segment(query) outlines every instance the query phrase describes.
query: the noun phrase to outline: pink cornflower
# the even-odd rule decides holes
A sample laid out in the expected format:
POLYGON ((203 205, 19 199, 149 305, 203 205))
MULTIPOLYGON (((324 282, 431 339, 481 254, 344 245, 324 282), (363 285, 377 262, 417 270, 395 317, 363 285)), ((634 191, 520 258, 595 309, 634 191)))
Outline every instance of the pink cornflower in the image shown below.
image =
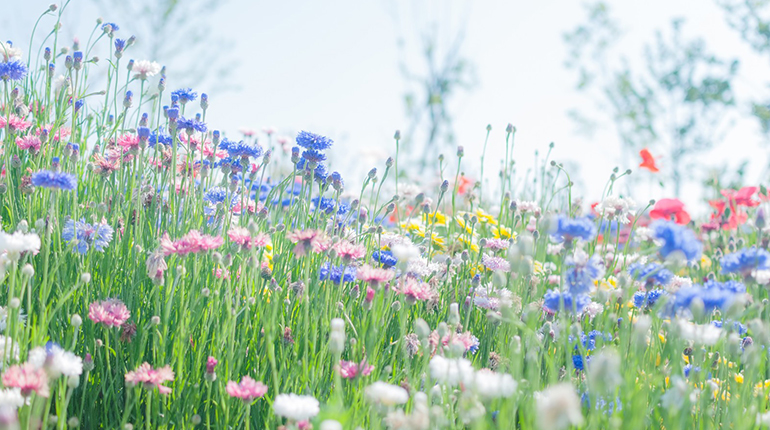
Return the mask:
POLYGON ((145 362, 135 370, 125 374, 125 381, 128 383, 133 385, 142 384, 144 388, 149 390, 157 388, 161 394, 169 394, 172 390, 171 388, 161 385, 165 382, 174 380, 175 374, 168 365, 158 369, 154 369, 146 362, 145 362))
MULTIPOLYGON (((71 133, 71 129, 67 127, 61 127, 52 135, 49 136, 49 139, 56 141, 66 140, 70 137, 71 133)), ((38 136, 42 136, 44 129, 46 134, 49 134, 51 129, 53 128, 53 124, 49 124, 35 130, 35 134, 38 136)))
POLYGON ((21 150, 27 150, 32 153, 36 153, 40 150, 42 142, 37 136, 28 135, 22 138, 18 137, 17 136, 16 141, 17 147, 21 150))
POLYGON ((206 367, 206 372, 210 374, 214 373, 215 372, 215 368, 218 364, 218 360, 214 357, 213 356, 209 356, 207 360, 206 367))
POLYGON ((262 233, 260 233, 252 237, 248 229, 241 227, 234 227, 227 233, 231 240, 246 249, 250 249, 253 247, 265 247, 269 242, 269 236, 262 233))
POLYGON ((29 128, 32 124, 32 122, 26 121, 22 118, 15 115, 11 115, 9 120, 5 117, 0 116, 0 128, 6 128, 6 126, 10 128, 11 132, 16 133, 20 131, 24 131, 29 128))
POLYGON ((28 397, 33 392, 42 397, 48 397, 49 393, 48 378, 44 369, 37 367, 30 363, 24 363, 26 364, 10 366, 2 376, 3 385, 7 388, 19 388, 23 397, 28 397))
POLYGON ((330 242, 321 231, 309 229, 307 230, 298 230, 288 234, 287 237, 291 242, 296 244, 293 252, 298 257, 304 256, 308 250, 318 253, 328 250, 330 242))
POLYGON ((137 135, 129 134, 125 134, 119 137, 118 136, 117 144, 126 150, 139 150, 139 138, 137 135))
POLYGON ((429 337, 429 343, 434 354, 439 346, 448 347, 454 344, 460 345, 467 351, 474 352, 478 349, 479 341, 469 330, 463 333, 450 333, 442 337, 439 336, 438 331, 434 330, 429 337))
MULTIPOLYGON (((265 206, 260 202, 256 203, 252 200, 250 198, 246 204, 246 210, 250 213, 255 213, 261 211, 265 206)), ((242 205, 240 200, 238 200, 232 210, 233 214, 237 215, 241 215, 242 205)))
POLYGON ((347 379, 352 379, 358 376, 368 376, 374 369, 374 365, 368 365, 364 360, 360 364, 351 361, 347 361, 341 360, 339 365, 340 377, 347 379))
POLYGON ((121 327, 130 317, 130 312, 123 302, 117 299, 107 299, 109 300, 93 302, 89 307, 88 317, 95 323, 101 323, 108 327, 121 327))
POLYGON ((427 283, 419 281, 411 277, 409 277, 402 281, 397 291, 406 296, 407 303, 413 304, 418 301, 422 301, 427 300, 433 297, 435 293, 427 283))
POLYGON ((492 238, 487 240, 485 247, 494 250, 504 250, 510 248, 510 241, 506 239, 498 239, 492 238))
POLYGON ((484 266, 488 269, 494 271, 510 272, 510 263, 505 259, 501 257, 491 257, 487 255, 483 255, 481 261, 484 266))
POLYGON ((367 264, 365 264, 357 270, 356 278, 362 281, 367 282, 376 287, 390 280, 394 277, 394 271, 387 269, 373 267, 367 264))
POLYGON ((243 127, 238 130, 246 137, 251 137, 255 135, 256 135, 257 131, 251 128, 243 127))
POLYGON ((366 303, 372 303, 375 294, 375 290, 370 287, 367 287, 366 293, 364 299, 366 303))
POLYGON ((359 259, 363 257, 366 252, 366 248, 362 245, 358 244, 354 244, 350 242, 346 241, 341 241, 335 244, 334 244, 333 248, 336 252, 339 257, 341 257, 346 264, 359 259))
POLYGON ((223 242, 223 238, 218 236, 202 235, 198 230, 192 230, 184 236, 176 241, 172 241, 166 232, 161 239, 160 246, 166 256, 174 254, 182 256, 192 253, 198 253, 218 248, 223 242))
POLYGON ((239 384, 234 381, 228 381, 226 388, 226 392, 232 397, 240 398, 244 403, 251 403, 254 399, 263 397, 269 388, 261 382, 255 380, 248 376, 244 376, 239 384))
POLYGON ((93 154, 93 160, 94 172, 101 175, 105 177, 109 176, 112 173, 120 168, 120 157, 119 155, 116 157, 114 152, 108 151, 107 154, 107 159, 99 154, 93 154))

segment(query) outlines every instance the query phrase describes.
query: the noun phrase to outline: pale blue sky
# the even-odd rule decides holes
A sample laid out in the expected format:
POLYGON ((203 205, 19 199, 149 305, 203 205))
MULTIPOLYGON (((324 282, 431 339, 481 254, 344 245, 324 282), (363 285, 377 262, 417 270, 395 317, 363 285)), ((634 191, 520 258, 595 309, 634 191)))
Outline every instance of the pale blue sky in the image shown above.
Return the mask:
MULTIPOLYGON (((592 113, 591 101, 574 90, 574 74, 562 66, 567 53, 561 36, 584 19, 583 2, 562 0, 518 1, 368 1, 338 0, 285 2, 230 0, 206 21, 223 38, 233 40, 234 46, 211 45, 210 49, 232 49, 240 63, 232 78, 240 89, 221 93, 200 87, 194 89, 209 93, 211 104, 208 119, 210 127, 235 132, 242 127, 274 126, 286 134, 305 129, 332 136, 338 143, 333 152, 334 168, 358 176, 376 164, 382 168, 385 155, 394 153, 393 130, 407 128, 402 99, 406 84, 398 68, 397 36, 403 35, 415 43, 413 24, 439 20, 444 28, 456 27, 467 16, 464 55, 474 62, 478 84, 472 92, 459 95, 454 105, 456 139, 466 148, 468 172, 476 172, 487 123, 493 126, 487 157, 487 172, 494 172, 501 158, 505 126, 509 121, 518 128, 516 153, 519 164, 530 167, 535 149, 546 150, 549 142, 556 142, 555 159, 577 161, 586 199, 596 200, 613 166, 636 169, 639 159, 620 161, 616 134, 608 123, 592 140, 578 134, 566 111, 578 107, 592 113), (383 159, 370 155, 381 150, 383 159)), ((709 0, 652 0, 643 2, 609 1, 624 31, 623 47, 630 57, 639 56, 643 42, 650 40, 656 28, 666 28, 672 16, 686 16, 685 34, 703 36, 716 54, 741 57, 742 76, 736 85, 739 95, 767 91, 762 80, 768 73, 766 61, 753 57, 735 33, 728 29, 718 8, 709 0)), ((727 162, 734 164, 758 151, 759 136, 753 122, 738 118, 721 147, 700 157, 705 165, 727 162)), ((10 14, 0 16, 1 37, 25 46, 31 24, 50 1, 35 0, 10 4, 10 14)), ((70 30, 85 38, 99 12, 88 0, 72 0, 70 30)), ((636 190, 635 197, 639 203, 671 193, 647 186, 636 190)), ((701 197, 698 186, 687 186, 685 199, 693 205, 701 197)), ((750 171, 750 180, 758 181, 763 163, 750 171)), ((101 12, 105 20, 124 25, 120 17, 101 12)), ((756 158, 765 163, 765 150, 756 158)), ((166 65, 164 58, 151 59, 166 65)), ((739 112, 746 117, 746 107, 739 112)))

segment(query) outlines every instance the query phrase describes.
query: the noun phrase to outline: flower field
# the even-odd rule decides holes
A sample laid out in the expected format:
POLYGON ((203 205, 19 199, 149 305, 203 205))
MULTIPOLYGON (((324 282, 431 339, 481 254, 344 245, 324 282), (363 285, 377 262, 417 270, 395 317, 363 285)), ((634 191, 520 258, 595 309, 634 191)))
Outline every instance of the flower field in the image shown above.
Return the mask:
MULTIPOLYGON (((718 191, 710 202, 711 215, 695 219, 675 197, 640 203, 620 191, 626 173, 613 173, 601 201, 591 205, 577 199, 563 165, 544 160, 533 186, 509 168, 516 158, 514 126, 506 129, 504 168, 492 185, 465 177, 480 166, 465 158, 463 147, 438 161, 435 176, 417 186, 396 131, 391 157, 374 167, 360 184, 326 168, 333 139, 304 130, 287 140, 269 129, 261 133, 227 133, 206 121, 210 97, 166 81, 163 67, 152 61, 130 59, 134 38, 123 39, 118 24, 100 23, 84 44, 61 41, 56 25, 41 46, 0 42, 2 170, 0 178, 0 332, 0 429, 55 428, 129 428, 440 429, 617 429, 754 428, 769 425, 770 267, 770 230, 765 217, 770 195, 760 184, 718 191)), ((645 149, 633 164, 656 173, 655 158, 645 149)), ((61 20, 61 11, 54 6, 44 14, 61 20)))

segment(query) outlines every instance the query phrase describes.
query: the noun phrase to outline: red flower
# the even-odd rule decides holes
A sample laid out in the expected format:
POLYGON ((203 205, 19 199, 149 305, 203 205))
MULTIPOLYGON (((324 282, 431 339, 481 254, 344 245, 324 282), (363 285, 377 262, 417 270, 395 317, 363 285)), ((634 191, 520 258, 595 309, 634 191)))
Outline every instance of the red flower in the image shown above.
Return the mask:
POLYGON ((642 162, 639 166, 647 169, 651 172, 656 173, 654 172, 659 172, 659 168, 656 166, 654 158, 647 148, 640 150, 640 155, 642 158, 642 162))
POLYGON ((722 190, 721 194, 731 202, 731 207, 733 202, 739 206, 754 207, 759 205, 759 202, 752 199, 753 195, 758 191, 758 187, 744 187, 737 191, 728 189, 729 190, 722 190))
POLYGON ((670 220, 672 217, 677 224, 687 224, 691 219, 690 215, 684 210, 684 203, 677 199, 671 199, 665 198, 656 202, 654 207, 649 214, 652 219, 666 219, 670 220))
POLYGON ((459 180, 457 186, 457 191, 459 195, 463 195, 464 194, 474 185, 475 182, 463 175, 459 177, 459 180))

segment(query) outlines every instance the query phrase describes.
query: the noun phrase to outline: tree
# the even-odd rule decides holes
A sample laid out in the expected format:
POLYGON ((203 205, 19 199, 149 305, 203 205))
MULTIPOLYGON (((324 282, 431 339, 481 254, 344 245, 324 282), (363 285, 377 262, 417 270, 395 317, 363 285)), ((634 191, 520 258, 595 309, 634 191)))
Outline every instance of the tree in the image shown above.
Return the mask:
MULTIPOLYGON (((673 183, 675 195, 680 195, 683 182, 683 171, 693 166, 697 155, 718 143, 728 122, 724 119, 735 103, 731 83, 738 69, 738 60, 725 61, 708 52, 704 41, 699 38, 688 40, 682 35, 683 19, 673 19, 669 32, 656 31, 654 43, 646 44, 642 55, 633 62, 623 55, 617 55, 618 61, 610 61, 613 50, 618 48, 619 28, 610 15, 606 4, 599 2, 588 7, 588 21, 564 36, 570 51, 565 66, 578 72, 577 90, 591 95, 603 116, 612 122, 618 134, 623 150, 624 159, 643 148, 652 147, 665 153, 667 158, 667 172, 673 183)), ((582 115, 572 114, 582 124, 595 124, 582 115)))

